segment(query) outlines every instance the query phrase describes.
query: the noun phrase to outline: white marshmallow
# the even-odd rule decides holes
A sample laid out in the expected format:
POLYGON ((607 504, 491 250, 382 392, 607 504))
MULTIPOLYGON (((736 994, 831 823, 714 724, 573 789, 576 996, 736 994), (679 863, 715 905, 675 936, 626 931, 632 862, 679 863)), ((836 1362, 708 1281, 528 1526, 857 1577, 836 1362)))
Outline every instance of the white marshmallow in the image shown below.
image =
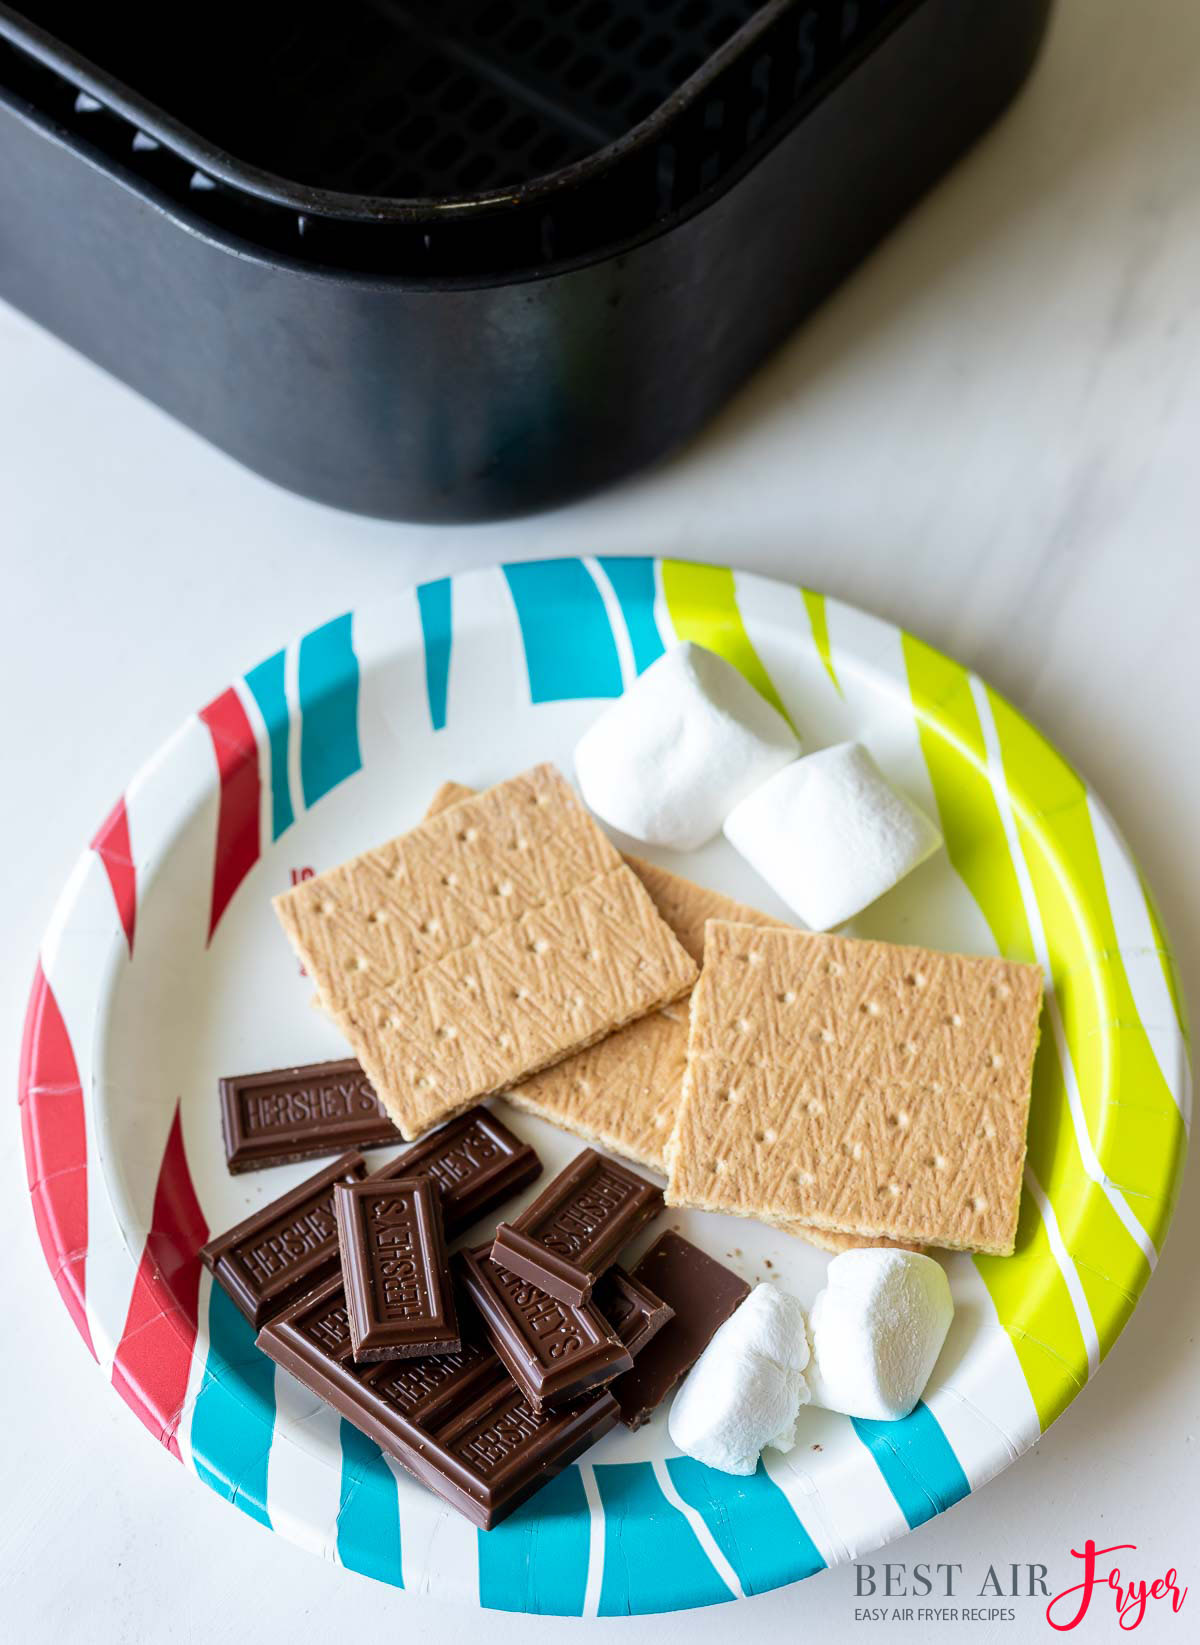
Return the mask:
POLYGON ((805 1370, 810 1358, 803 1309, 796 1299, 767 1284, 758 1285, 715 1335, 690 1372, 671 1407, 668 1426, 671 1439, 683 1453, 722 1471, 740 1475, 753 1475, 764 1447, 787 1450, 795 1444, 795 1424, 799 1408, 810 1400, 805 1370))
POLYGON ((762 1450, 768 1445, 785 1451, 794 1445, 796 1414, 807 1397, 801 1372, 788 1371, 756 1355, 736 1351, 713 1355, 710 1346, 692 1369, 675 1400, 669 1416, 669 1436, 681 1452, 725 1473, 748 1476, 755 1473, 762 1450))
POLYGON ((809 1315, 813 1359, 808 1372, 813 1404, 852 1416, 889 1421, 908 1415, 923 1393, 952 1321, 954 1310, 949 1283, 941 1266, 929 1256, 885 1248, 850 1250, 834 1258, 828 1267, 826 1288, 818 1294, 809 1315))
POLYGON ((756 789, 725 818, 724 835, 812 930, 827 930, 839 925, 884 894, 941 846, 941 835, 924 813, 889 784, 866 749, 853 743, 833 746, 791 763, 756 789))
POLYGON ((759 1283, 714 1335, 709 1347, 734 1347, 772 1361, 784 1368, 803 1372, 809 1363, 810 1349, 803 1308, 799 1300, 769 1283, 759 1283))
POLYGON ((685 642, 658 659, 591 726, 576 746, 575 767, 583 797, 596 816, 637 840, 683 850, 696 849, 719 832, 724 817, 740 800, 798 755, 799 743, 783 717, 723 658, 694 644, 685 642))

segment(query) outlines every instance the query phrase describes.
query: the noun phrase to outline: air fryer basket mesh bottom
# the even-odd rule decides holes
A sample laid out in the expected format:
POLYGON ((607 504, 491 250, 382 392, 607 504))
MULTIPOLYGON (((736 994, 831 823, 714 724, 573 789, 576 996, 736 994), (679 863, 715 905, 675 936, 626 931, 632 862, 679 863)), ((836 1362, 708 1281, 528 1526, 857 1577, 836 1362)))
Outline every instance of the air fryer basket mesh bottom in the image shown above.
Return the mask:
MULTIPOLYGON (((428 197, 518 186, 603 148, 649 116, 754 14, 760 0, 482 0, 455 6, 451 33, 442 9, 416 2, 404 11, 378 0, 369 45, 351 29, 341 37, 332 68, 338 92, 301 179, 339 190, 399 197, 428 197)), ((272 65, 289 77, 314 73, 312 32, 297 28, 272 65)))
POLYGON ((116 8, 82 7, 67 0, 25 0, 23 14, 219 147, 246 162, 313 187, 388 197, 435 197, 517 186, 604 147, 652 113, 757 11, 762 0, 452 0, 450 5, 429 0, 343 0, 333 13, 327 6, 209 0, 193 28, 183 30, 173 9, 141 1, 116 8))

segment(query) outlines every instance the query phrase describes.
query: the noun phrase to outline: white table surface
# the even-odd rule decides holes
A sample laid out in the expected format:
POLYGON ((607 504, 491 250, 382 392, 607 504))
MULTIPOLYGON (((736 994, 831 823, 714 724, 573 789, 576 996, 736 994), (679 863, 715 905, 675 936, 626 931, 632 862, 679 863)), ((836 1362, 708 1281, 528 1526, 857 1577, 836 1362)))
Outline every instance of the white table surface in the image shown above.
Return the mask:
MULTIPOLYGON (((1041 724, 1104 794, 1163 903, 1194 1009, 1200 998, 1200 735, 1200 7, 1187 0, 1065 0, 1038 77, 1010 116, 682 457, 618 490, 555 515, 490 528, 409 528, 343 516, 288 496, 244 472, 11 311, 0 307, 0 532, 4 625, 0 675, 5 763, 0 820, 6 919, 0 951, 0 1050, 13 1071, 37 942, 72 860, 130 773, 186 714, 284 639, 397 585, 494 559, 569 553, 653 552, 728 561, 828 590, 902 623, 976 667, 1041 724)), ((97 1375, 51 1285, 34 1236, 13 1109, 0 1158, 0 1408, 5 1436, 0 1493, 0 1637, 17 1641, 284 1640, 358 1627, 414 1643, 460 1637, 478 1624, 469 1613, 379 1586, 289 1546, 186 1477, 97 1375)), ((1081 1538, 1139 1544, 1130 1568, 1150 1577, 1175 1564, 1196 1590, 1181 1616, 1148 1619, 1138 1638, 1195 1639, 1200 1623, 1197 1263, 1200 1217, 1192 1172, 1157 1276, 1097 1380, 1029 1455, 980 1493, 894 1547, 892 1559, 960 1562, 980 1582, 989 1562, 1039 1560, 1066 1587, 1081 1538)), ((783 1638, 865 1639, 873 1625, 856 1624, 853 1572, 841 1569, 747 1604, 669 1618, 593 1623, 488 1616, 489 1640, 592 1638, 708 1645, 739 1627, 783 1638)), ((1051 1638, 1036 1601, 1022 1600, 1013 1623, 963 1629, 973 1639, 1051 1638)), ((958 1630, 891 1624, 888 1642, 958 1636, 958 1630)), ((1075 1637, 1117 1638, 1107 1609, 1075 1637)))

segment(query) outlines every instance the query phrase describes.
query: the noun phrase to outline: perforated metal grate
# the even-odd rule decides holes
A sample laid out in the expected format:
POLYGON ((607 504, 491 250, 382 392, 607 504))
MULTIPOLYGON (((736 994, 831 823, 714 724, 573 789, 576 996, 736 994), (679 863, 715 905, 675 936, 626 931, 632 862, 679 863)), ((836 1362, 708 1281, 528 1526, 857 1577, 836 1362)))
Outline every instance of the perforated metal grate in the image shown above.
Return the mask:
POLYGON ((271 245, 346 267, 403 268, 426 274, 496 272, 587 254, 589 247, 636 234, 685 206, 785 124, 853 54, 917 0, 498 0, 342 1, 335 16, 318 5, 208 0, 203 28, 181 36, 177 18, 139 0, 115 11, 58 0, 25 0, 24 10, 51 38, 51 48, 21 36, 20 19, 0 7, 0 82, 209 221, 271 245), (106 100, 93 68, 123 93, 106 100), (451 213, 447 201, 483 196, 451 213))
MULTIPOLYGON (((486 0, 454 8, 453 35, 446 35, 444 14, 418 4, 407 9, 406 30, 411 46, 401 74, 378 74, 377 41, 344 46, 334 59, 334 81, 341 89, 338 129, 313 157, 310 180, 332 187, 403 197, 513 187, 600 149, 648 117, 760 8, 755 0, 542 0, 486 0)), ((313 43, 306 32, 296 31, 272 66, 286 76, 304 74, 313 43)))

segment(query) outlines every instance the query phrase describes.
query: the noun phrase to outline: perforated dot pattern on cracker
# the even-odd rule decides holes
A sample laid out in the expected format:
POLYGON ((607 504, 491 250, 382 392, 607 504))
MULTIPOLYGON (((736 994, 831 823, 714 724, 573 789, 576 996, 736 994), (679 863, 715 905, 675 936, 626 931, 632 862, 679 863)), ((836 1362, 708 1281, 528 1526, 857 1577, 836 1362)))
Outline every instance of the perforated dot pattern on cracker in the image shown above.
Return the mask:
POLYGON ((541 766, 433 815, 413 830, 293 888, 274 900, 279 919, 320 994, 323 1007, 342 1030, 403 1134, 411 1139, 485 1095, 503 1090, 688 991, 697 968, 656 910, 646 890, 552 766, 541 766))
MULTIPOLYGON (((626 1026, 505 1093, 509 1102, 652 1169, 665 1170, 665 1146, 673 1127, 681 1093, 688 1037, 688 1004, 682 1000, 626 1026)), ((658 911, 694 962, 702 959, 706 920, 718 917, 752 923, 779 924, 766 915, 632 855, 624 859, 646 887, 658 911)), ((450 781, 439 788, 426 814, 431 816, 471 797, 473 790, 450 781)))
POLYGON ((706 926, 709 920, 722 920, 790 930, 784 922, 762 913, 727 896, 633 855, 624 858, 645 885, 659 911, 683 946, 698 965, 703 962, 706 926))
POLYGON ((1043 980, 1039 967, 782 929, 714 921, 707 926, 704 971, 692 998, 688 1057, 682 1101, 668 1151, 668 1202, 872 1238, 1009 1254, 1015 1238, 1043 980))

